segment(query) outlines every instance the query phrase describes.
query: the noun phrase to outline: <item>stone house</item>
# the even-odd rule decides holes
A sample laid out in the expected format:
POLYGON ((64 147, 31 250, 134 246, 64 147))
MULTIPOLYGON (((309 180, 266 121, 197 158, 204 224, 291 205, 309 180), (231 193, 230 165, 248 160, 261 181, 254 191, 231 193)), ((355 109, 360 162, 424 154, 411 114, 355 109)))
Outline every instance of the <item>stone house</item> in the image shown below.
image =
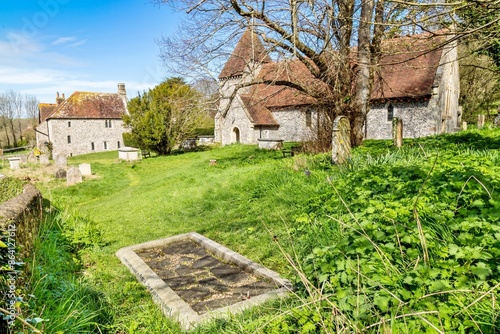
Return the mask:
MULTIPOLYGON (((242 36, 220 74, 220 102, 218 111, 215 117, 215 141, 224 145, 238 142, 246 144, 256 144, 266 140, 301 141, 314 139, 321 117, 314 106, 318 104, 315 99, 287 86, 258 84, 247 85, 252 82, 281 80, 322 85, 312 76, 303 63, 297 60, 273 61, 256 35, 248 29, 242 36)), ((458 105, 459 89, 459 79, 456 43, 446 44, 446 36, 423 35, 402 37, 384 41, 379 66, 375 72, 369 111, 365 124, 365 139, 388 139, 392 137, 392 119, 396 117, 401 118, 404 124, 404 137, 411 138, 456 131, 460 128, 461 118, 458 105)))
POLYGON ((128 113, 126 92, 124 84, 118 84, 118 93, 101 93, 76 91, 69 98, 65 99, 64 93, 61 98, 57 92, 56 104, 39 103, 39 124, 36 129, 37 146, 41 149, 48 143, 52 143, 53 154, 69 156, 111 150, 116 150, 123 146, 122 133, 129 131, 123 126, 122 115, 128 113))

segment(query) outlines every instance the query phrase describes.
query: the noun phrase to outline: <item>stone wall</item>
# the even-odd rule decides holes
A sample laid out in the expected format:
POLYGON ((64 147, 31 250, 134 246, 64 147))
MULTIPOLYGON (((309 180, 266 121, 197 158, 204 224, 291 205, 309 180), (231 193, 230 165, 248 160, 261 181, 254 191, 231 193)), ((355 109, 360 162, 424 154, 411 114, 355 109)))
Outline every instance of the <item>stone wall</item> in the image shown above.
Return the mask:
POLYGON ((124 146, 123 141, 122 134, 127 131, 123 126, 123 121, 120 119, 111 119, 111 127, 106 127, 106 119, 50 119, 48 122, 48 132, 49 138, 53 145, 53 155, 60 154, 68 156, 112 150, 116 150, 124 146), (70 136, 70 143, 68 143, 68 136, 70 136))
POLYGON ((287 142, 291 141, 298 142, 309 140, 316 137, 315 129, 318 121, 317 111, 309 110, 311 113, 310 125, 306 124, 306 110, 300 109, 288 109, 284 110, 276 110, 271 112, 280 126, 277 132, 273 134, 274 138, 282 139, 287 142))
MULTIPOLYGON (((395 102, 391 103, 394 109, 393 117, 401 118, 403 122, 403 138, 417 138, 437 134, 436 121, 431 108, 429 108, 429 101, 422 101, 418 102, 395 102)), ((388 120, 388 109, 389 103, 373 105, 367 115, 367 120, 366 139, 392 139, 392 120, 388 120)))
POLYGON ((42 205, 42 197, 39 191, 32 185, 25 186, 22 194, 6 202, 0 204, 0 230, 11 232, 11 237, 14 237, 16 246, 20 251, 20 259, 28 255, 33 245, 34 239, 36 237, 41 219, 42 205))

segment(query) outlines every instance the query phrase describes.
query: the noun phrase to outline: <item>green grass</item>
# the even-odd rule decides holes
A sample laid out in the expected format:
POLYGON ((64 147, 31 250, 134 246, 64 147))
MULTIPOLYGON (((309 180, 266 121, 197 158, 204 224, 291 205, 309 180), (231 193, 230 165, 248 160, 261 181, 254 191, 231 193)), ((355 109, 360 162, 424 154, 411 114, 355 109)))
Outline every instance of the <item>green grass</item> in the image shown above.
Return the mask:
MULTIPOLYGON (((364 146, 356 149, 350 163, 343 167, 330 166, 328 154, 313 156, 301 155, 284 159, 280 152, 258 150, 253 146, 236 145, 162 157, 155 157, 132 163, 118 161, 116 151, 69 158, 69 164, 91 163, 94 176, 78 186, 67 187, 56 181, 42 186, 43 195, 66 214, 65 234, 72 248, 81 258, 86 286, 93 291, 99 291, 107 302, 110 321, 102 323, 101 330, 112 333, 180 333, 178 325, 162 316, 147 292, 113 254, 121 247, 192 231, 200 233, 294 280, 296 275, 273 240, 277 239, 288 252, 296 251, 301 261, 321 247, 330 248, 349 234, 334 219, 344 219, 348 213, 333 190, 332 185, 346 198, 356 217, 369 216, 376 221, 392 217, 394 210, 411 224, 411 211, 405 216, 416 194, 422 193, 422 219, 429 223, 431 234, 439 230, 446 221, 438 219, 440 196, 445 200, 465 206, 484 196, 481 185, 467 179, 474 174, 497 199, 500 130, 477 131, 406 141, 403 149, 396 149, 387 141, 367 141, 364 146), (218 160, 215 166, 208 165, 211 159, 218 160), (307 168, 312 172, 308 178, 303 171, 307 168), (469 184, 474 186, 469 194, 469 184), (450 179, 454 185, 447 186, 450 179)), ((285 301, 286 305, 271 304, 257 310, 250 310, 230 321, 219 320, 198 329, 199 333, 266 331, 270 332, 305 331, 304 327, 315 314, 306 312, 290 313, 295 301, 285 301)), ((325 261, 326 255, 317 260, 325 261)))

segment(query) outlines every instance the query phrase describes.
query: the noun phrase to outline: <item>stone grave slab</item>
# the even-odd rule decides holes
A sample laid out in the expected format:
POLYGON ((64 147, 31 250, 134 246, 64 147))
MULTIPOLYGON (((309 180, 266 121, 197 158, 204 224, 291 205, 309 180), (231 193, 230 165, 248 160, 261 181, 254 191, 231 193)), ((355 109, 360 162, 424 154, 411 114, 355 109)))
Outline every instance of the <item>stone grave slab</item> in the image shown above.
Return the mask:
POLYGON ((291 290, 291 284, 276 273, 221 245, 197 233, 193 232, 172 237, 148 242, 120 249, 116 254, 121 261, 148 290, 165 315, 176 319, 186 330, 212 318, 221 317, 240 312, 250 307, 256 306, 272 298, 283 296, 291 290))
POLYGON ((80 171, 77 167, 71 167, 67 172, 67 185, 70 186, 75 184, 80 183, 84 180, 82 178, 82 174, 80 171))
POLYGON ((45 166, 50 164, 49 157, 47 155, 43 154, 41 155, 40 155, 39 159, 40 165, 41 165, 45 166))
POLYGON ((66 170, 61 168, 62 169, 58 169, 55 173, 55 178, 58 179, 62 179, 67 177, 67 173, 66 170))
POLYGON ((82 175, 84 176, 88 176, 92 175, 91 170, 91 165, 87 163, 83 163, 79 165, 79 169, 82 175))
POLYGON ((351 156, 350 126, 349 119, 344 116, 339 116, 334 120, 333 127, 332 154, 332 161, 336 164, 344 164, 351 156))
POLYGON ((57 167, 66 167, 67 165, 67 157, 65 155, 59 154, 61 155, 57 155, 54 160, 57 167))

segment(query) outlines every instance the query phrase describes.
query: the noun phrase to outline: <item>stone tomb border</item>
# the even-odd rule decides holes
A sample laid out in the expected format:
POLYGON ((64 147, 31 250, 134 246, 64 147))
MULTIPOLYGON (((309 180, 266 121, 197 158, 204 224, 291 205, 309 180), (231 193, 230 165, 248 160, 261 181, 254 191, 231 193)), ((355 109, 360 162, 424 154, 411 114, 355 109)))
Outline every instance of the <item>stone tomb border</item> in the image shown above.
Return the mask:
MULTIPOLYGON (((291 289, 290 282, 282 278, 278 274, 219 244, 195 232, 189 233, 152 241, 120 249, 116 254, 121 261, 151 293, 154 301, 158 304, 165 315, 178 321, 184 329, 188 329, 210 319, 235 314, 251 307, 256 306, 270 299, 286 295, 291 289), (179 282, 179 276, 170 280, 161 278, 144 260, 144 254, 151 253, 155 249, 172 247, 183 242, 193 242, 195 246, 200 246, 203 250, 213 256, 213 260, 220 262, 221 266, 231 265, 237 267, 241 272, 240 276, 250 274, 260 280, 267 282, 268 288, 262 294, 247 296, 251 298, 245 298, 245 293, 234 303, 226 306, 222 305, 218 308, 208 309, 203 312, 195 311, 190 304, 180 297, 178 293, 174 291, 175 287, 175 281, 179 282)), ((184 283, 189 286, 189 281, 184 283)), ((205 256, 202 260, 208 258, 205 256)), ((203 279, 208 281, 211 279, 203 279)))

